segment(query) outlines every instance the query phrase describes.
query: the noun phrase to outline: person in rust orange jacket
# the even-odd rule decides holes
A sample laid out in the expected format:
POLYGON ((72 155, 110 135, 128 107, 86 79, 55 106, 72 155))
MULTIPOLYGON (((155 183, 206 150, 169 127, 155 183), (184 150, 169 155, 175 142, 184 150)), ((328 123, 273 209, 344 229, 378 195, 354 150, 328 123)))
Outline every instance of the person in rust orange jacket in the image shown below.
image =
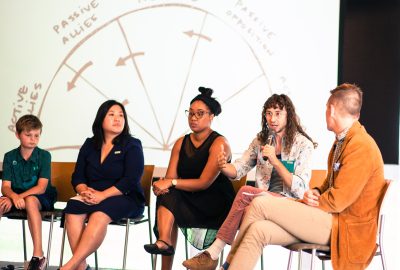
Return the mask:
POLYGON ((383 166, 383 160, 378 146, 358 120, 362 103, 362 90, 354 84, 343 84, 332 90, 327 103, 326 114, 327 129, 334 132, 336 137, 328 158, 328 174, 323 184, 305 192, 303 199, 297 201, 266 195, 255 198, 252 202, 242 222, 239 234, 234 243, 223 269, 236 270, 253 269, 265 245, 286 245, 302 241, 327 245, 330 244, 333 269, 365 269, 371 261, 376 250, 376 238, 379 207, 384 194, 385 186, 383 166))

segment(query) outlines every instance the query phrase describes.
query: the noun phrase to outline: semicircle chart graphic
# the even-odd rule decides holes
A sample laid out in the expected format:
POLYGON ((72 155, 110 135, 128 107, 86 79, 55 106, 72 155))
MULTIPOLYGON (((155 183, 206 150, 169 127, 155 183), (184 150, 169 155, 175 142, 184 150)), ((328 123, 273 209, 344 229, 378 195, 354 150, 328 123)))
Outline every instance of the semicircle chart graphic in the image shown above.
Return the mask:
POLYGON ((263 103, 272 92, 268 77, 256 54, 243 36, 215 15, 205 10, 190 5, 178 4, 161 4, 128 11, 102 25, 82 39, 66 56, 56 71, 46 90, 38 111, 38 117, 52 129, 46 129, 41 142, 42 147, 51 151, 54 159, 61 158, 72 151, 76 153, 85 138, 90 136, 91 125, 99 105, 107 99, 115 99, 125 104, 132 134, 141 140, 145 151, 146 159, 157 164, 167 165, 170 150, 177 139, 190 131, 184 111, 193 97, 198 94, 197 87, 202 86, 213 88, 215 97, 221 102, 223 111, 212 127, 227 137, 234 151, 240 152, 246 148, 250 138, 258 131, 259 116, 263 103), (241 127, 234 123, 243 123, 257 116, 255 128, 249 128, 250 137, 234 136, 241 127), (243 109, 242 99, 250 97, 254 104, 243 109))

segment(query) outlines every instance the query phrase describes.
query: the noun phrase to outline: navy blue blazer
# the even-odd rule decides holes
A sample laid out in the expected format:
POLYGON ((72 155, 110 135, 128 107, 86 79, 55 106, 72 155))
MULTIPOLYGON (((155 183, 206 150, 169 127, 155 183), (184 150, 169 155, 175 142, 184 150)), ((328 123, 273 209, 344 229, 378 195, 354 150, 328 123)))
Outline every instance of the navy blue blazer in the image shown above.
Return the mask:
POLYGON ((87 138, 80 150, 76 164, 75 170, 72 176, 72 184, 74 188, 78 185, 83 183, 92 188, 101 191, 114 186, 124 194, 132 198, 140 205, 144 205, 145 197, 140 183, 144 168, 144 156, 141 141, 133 137, 129 137, 120 143, 114 145, 108 156, 104 159, 103 163, 100 163, 101 155, 101 149, 96 149, 93 138, 87 138))

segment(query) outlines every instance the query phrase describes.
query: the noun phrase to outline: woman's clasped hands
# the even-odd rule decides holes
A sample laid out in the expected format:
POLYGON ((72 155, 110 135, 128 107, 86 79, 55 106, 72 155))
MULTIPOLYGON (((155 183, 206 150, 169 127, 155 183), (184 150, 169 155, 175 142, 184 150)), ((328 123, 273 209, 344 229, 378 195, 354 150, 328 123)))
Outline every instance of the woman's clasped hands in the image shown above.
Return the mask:
POLYGON ((80 191, 80 196, 81 196, 83 201, 88 204, 91 205, 98 204, 105 199, 103 193, 92 188, 88 187, 87 189, 81 192, 80 191))
POLYGON ((169 192, 169 188, 172 186, 171 181, 171 179, 166 179, 162 177, 159 180, 153 183, 153 193, 157 196, 165 194, 169 192))

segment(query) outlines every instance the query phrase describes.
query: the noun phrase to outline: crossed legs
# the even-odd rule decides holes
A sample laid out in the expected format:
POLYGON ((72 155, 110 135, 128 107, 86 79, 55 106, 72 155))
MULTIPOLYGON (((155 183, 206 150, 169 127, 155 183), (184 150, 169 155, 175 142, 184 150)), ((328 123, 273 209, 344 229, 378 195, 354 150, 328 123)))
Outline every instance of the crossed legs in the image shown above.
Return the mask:
POLYGON ((229 213, 223 224, 221 226, 218 231, 216 238, 223 240, 226 244, 232 244, 238 228, 242 219, 245 209, 251 202, 255 197, 245 193, 254 194, 258 194, 264 190, 250 186, 242 186, 239 190, 236 196, 229 213))
POLYGON ((276 197, 270 195, 266 195, 255 198, 250 205, 242 221, 239 233, 228 256, 227 260, 230 264, 229 270, 238 270, 253 269, 265 245, 286 245, 300 241, 304 241, 322 244, 329 244, 332 222, 332 215, 321 210, 289 199, 276 197))

